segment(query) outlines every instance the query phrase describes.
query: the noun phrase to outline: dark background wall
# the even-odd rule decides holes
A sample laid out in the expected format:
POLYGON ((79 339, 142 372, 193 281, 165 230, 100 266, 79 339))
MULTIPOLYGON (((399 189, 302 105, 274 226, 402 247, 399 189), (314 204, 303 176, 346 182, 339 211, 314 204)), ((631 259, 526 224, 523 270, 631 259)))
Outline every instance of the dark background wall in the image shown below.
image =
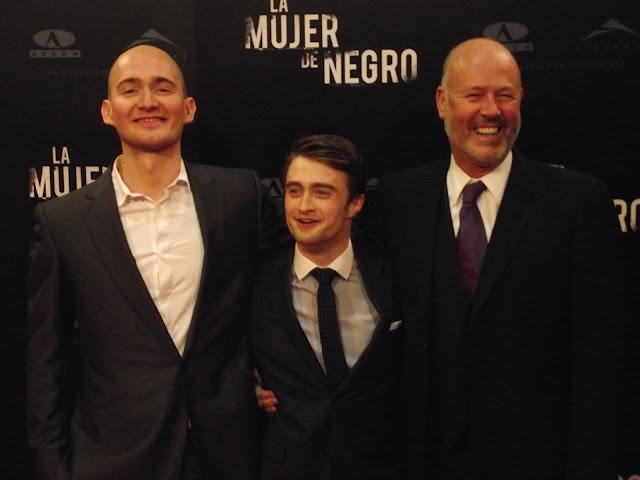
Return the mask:
MULTIPOLYGON (((5 217, 2 239, 2 362, 3 368, 0 478, 30 479, 29 464, 25 448, 23 412, 24 286, 28 262, 31 212, 36 202, 84 184, 111 163, 120 149, 114 132, 100 122, 99 105, 105 94, 107 71, 118 50, 141 36, 162 36, 188 51, 191 92, 198 101, 197 122, 186 131, 184 157, 195 162, 255 168, 277 196, 281 191, 275 179, 288 146, 294 138, 305 133, 325 132, 345 135, 363 148, 372 177, 448 155, 446 140, 433 101, 444 54, 457 42, 476 35, 497 38, 512 49, 521 66, 526 94, 523 106, 523 126, 517 147, 532 158, 595 174, 606 181, 617 209, 630 275, 629 286, 637 312, 640 248, 636 226, 640 221, 640 196, 637 115, 640 105, 640 8, 631 0, 560 2, 556 0, 517 2, 502 0, 397 0, 390 2, 363 0, 254 0, 214 1, 194 0, 30 1, 0 3, 0 120, 4 175, 1 210, 5 217), (286 14, 288 45, 294 42, 294 25, 298 14, 304 44, 304 15, 310 15, 310 42, 322 40, 322 15, 334 15, 324 23, 334 32, 325 48, 275 48, 282 32, 271 38, 271 14, 278 26, 286 14), (343 60, 341 82, 325 65, 343 60), (317 68, 302 68, 307 54, 317 60, 317 68), (261 15, 267 23, 265 46, 260 37, 261 15), (250 18, 257 33, 252 41, 250 18), (382 63, 392 61, 385 75, 382 63)), ((628 326, 629 347, 625 396, 628 433, 621 432, 620 475, 626 480, 640 473, 640 423, 636 410, 640 397, 640 360, 637 317, 628 326)))

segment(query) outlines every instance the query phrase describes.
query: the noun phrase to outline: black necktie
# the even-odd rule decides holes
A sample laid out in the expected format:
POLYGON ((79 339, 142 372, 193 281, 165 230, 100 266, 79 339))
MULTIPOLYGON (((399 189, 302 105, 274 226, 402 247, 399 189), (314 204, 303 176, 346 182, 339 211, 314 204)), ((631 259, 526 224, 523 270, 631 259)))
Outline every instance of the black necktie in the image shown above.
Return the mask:
POLYGON ((477 286, 478 280, 487 246, 487 239, 483 221, 477 206, 476 202, 479 196, 487 187, 481 181, 467 184, 462 190, 463 202, 460 212, 460 224, 457 238, 458 254, 461 266, 470 291, 473 296, 477 286))
POLYGON ((327 377, 331 386, 335 389, 340 385, 348 373, 349 369, 346 363, 341 338, 337 315, 335 296, 331 283, 337 274, 337 272, 329 268, 316 268, 310 272, 319 281, 319 286, 317 294, 318 318, 323 359, 327 377))

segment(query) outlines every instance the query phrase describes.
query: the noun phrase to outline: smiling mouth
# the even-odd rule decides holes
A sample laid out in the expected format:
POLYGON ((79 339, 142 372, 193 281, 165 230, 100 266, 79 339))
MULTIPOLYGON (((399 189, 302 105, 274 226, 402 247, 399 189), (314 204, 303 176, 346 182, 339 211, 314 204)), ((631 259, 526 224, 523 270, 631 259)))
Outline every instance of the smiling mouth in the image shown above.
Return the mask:
POLYGON ((317 220, 310 219, 304 218, 296 218, 295 221, 299 224, 303 226, 309 226, 318 223, 317 220))
POLYGON ((474 132, 480 135, 494 135, 498 133, 501 129, 499 126, 489 126, 487 127, 478 127, 474 128, 474 132))
POLYGON ((152 125, 160 122, 164 122, 165 119, 161 117, 142 117, 144 118, 139 118, 134 120, 134 122, 143 125, 152 125))

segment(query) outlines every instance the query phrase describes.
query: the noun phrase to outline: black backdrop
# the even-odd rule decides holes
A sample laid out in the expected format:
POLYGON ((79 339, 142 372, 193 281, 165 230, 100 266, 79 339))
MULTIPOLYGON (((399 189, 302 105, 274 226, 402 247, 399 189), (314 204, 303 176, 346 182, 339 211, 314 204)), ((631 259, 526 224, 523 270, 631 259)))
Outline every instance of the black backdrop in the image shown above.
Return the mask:
MULTIPOLYGON (((518 2, 503 0, 396 0, 389 2, 366 0, 119 0, 88 2, 80 0, 0 2, 0 52, 4 61, 0 72, 0 122, 4 172, 1 211, 6 214, 2 238, 2 314, 3 414, 0 478, 30 479, 30 470, 25 446, 23 413, 24 285, 33 205, 44 198, 56 196, 96 178, 103 166, 109 166, 120 149, 114 132, 100 122, 99 105, 105 94, 108 68, 118 50, 141 36, 162 36, 188 51, 190 91, 198 101, 197 121, 186 130, 184 157, 202 163, 255 168, 277 196, 281 193, 276 178, 288 145, 298 135, 317 132, 338 133, 351 139, 364 150, 372 178, 449 154, 433 101, 443 57, 451 46, 471 36, 490 36, 510 47, 521 65, 526 93, 518 148, 532 158, 595 174, 605 181, 618 210, 623 243, 626 247, 634 312, 638 307, 640 198, 636 112, 640 107, 640 8, 635 0, 600 0, 518 2), (282 40, 282 21, 288 26, 286 48, 276 48, 282 40), (293 48, 296 22, 300 31, 300 47, 293 48), (303 63, 317 63, 317 68, 303 68, 303 63), (341 66, 339 75, 328 66, 341 66)), ((628 324, 629 353, 626 389, 628 434, 621 438, 620 476, 624 479, 640 479, 640 420, 635 408, 640 400, 640 361, 637 317, 628 324)))

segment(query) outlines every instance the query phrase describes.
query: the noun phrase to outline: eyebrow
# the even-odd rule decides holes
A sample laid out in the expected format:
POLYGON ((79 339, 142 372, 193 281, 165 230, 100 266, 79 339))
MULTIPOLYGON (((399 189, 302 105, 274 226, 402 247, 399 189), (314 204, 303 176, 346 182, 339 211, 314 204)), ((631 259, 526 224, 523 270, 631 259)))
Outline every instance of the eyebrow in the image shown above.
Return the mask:
MULTIPOLYGON (((169 83, 173 85, 177 85, 176 82, 166 77, 160 76, 153 76, 152 79, 152 83, 169 83)), ((128 77, 123 79, 117 83, 116 87, 120 86, 127 83, 140 83, 141 79, 138 77, 128 77)))
MULTIPOLYGON (((336 191, 337 191, 337 188, 333 184, 318 182, 310 184, 310 188, 323 188, 330 189, 336 191)), ((285 188, 292 186, 303 186, 302 182, 296 181, 290 181, 285 183, 285 188)))

